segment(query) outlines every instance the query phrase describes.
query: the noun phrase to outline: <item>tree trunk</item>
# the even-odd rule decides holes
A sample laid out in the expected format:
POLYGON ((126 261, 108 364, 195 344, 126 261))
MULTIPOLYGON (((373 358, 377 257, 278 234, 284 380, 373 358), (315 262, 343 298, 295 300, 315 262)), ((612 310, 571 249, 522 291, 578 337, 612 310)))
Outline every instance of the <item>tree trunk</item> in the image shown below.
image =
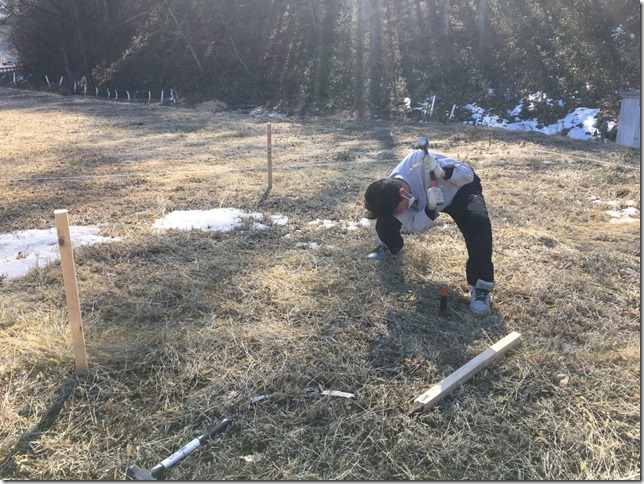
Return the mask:
POLYGON ((442 31, 445 38, 449 37, 450 15, 450 0, 443 0, 443 29, 442 31))
POLYGON ((189 40, 183 31, 180 24, 178 20, 172 11, 169 4, 167 0, 165 2, 167 9, 174 21, 180 34, 183 38, 197 66, 201 76, 203 77, 205 76, 205 72, 199 59, 196 53, 189 40))
POLYGON ((334 27, 337 14, 337 0, 327 0, 326 5, 326 10, 320 34, 320 40, 318 45, 319 53, 318 70, 316 96, 318 104, 324 105, 327 104, 329 94, 328 90, 330 75, 330 71, 333 43, 334 45, 334 27))
POLYGON ((370 101, 372 110, 379 112, 382 106, 382 64, 381 41, 380 31, 381 27, 380 22, 380 12, 381 4, 380 0, 367 0, 371 9, 369 21, 370 23, 370 48, 369 52, 370 62, 370 101))
MULTIPOLYGON (((83 22, 81 22, 80 14, 77 2, 72 2, 74 15, 75 30, 75 34, 81 58, 81 67, 86 80, 88 89, 94 90, 94 82, 91 65, 88 58, 87 51, 82 31, 82 27, 83 22)), ((74 78, 70 78, 69 81, 73 82, 74 78)))
POLYGON ((357 113, 358 118, 362 120, 364 113, 364 79, 363 75, 364 37, 365 32, 364 25, 364 11, 362 1, 359 0, 356 2, 357 8, 356 14, 357 20, 355 42, 356 58, 354 64, 354 108, 357 113))
POLYGON ((485 54, 488 42, 487 43, 488 31, 488 0, 479 0, 479 9, 478 32, 478 42, 479 54, 482 58, 485 54))
MULTIPOLYGON (((62 50, 62 54, 66 73, 67 77, 67 84, 62 84, 65 86, 69 85, 69 83, 73 83, 73 75, 67 52, 63 46, 62 50)), ((63 87, 63 91, 66 95, 71 91, 71 87, 63 87)))

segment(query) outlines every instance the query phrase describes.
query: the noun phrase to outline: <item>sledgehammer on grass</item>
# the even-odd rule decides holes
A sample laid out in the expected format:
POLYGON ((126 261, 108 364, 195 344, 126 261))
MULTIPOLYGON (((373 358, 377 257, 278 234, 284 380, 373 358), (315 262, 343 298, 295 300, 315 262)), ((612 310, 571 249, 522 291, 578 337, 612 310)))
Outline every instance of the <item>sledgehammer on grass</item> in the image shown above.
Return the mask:
POLYGON ((206 431, 201 435, 194 439, 150 470, 144 469, 134 464, 127 468, 126 475, 127 480, 156 480, 162 478, 167 469, 174 465, 193 452, 201 446, 206 441, 215 435, 224 432, 233 421, 230 419, 225 419, 220 422, 206 431))

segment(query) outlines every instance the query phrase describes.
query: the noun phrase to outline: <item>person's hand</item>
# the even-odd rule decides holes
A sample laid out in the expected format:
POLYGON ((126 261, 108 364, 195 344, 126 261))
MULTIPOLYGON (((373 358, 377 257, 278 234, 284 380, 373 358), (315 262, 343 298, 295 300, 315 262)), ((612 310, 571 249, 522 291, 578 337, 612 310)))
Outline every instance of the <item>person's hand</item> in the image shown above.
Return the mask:
POLYGON ((436 156, 432 155, 433 154, 425 155, 425 160, 427 168, 429 172, 434 172, 436 176, 441 178, 444 176, 444 172, 440 166, 436 156))
POLYGON ((440 187, 430 187, 427 191, 428 206, 430 210, 435 210, 438 205, 444 203, 444 198, 442 190, 440 187))

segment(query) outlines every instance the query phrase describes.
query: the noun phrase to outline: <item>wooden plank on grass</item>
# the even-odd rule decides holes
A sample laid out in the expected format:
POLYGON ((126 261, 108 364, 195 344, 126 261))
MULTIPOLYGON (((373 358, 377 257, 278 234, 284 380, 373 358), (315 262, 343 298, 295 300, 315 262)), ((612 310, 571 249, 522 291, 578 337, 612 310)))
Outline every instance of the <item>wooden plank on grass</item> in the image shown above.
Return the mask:
POLYGON ((410 414, 420 410, 426 410, 448 395, 462 384, 468 380, 474 375, 482 370, 505 353, 518 344, 521 337, 519 332, 513 332, 506 336, 450 375, 419 397, 415 399, 410 414))
POLYGON ((67 210, 63 209, 54 211, 61 261, 65 291, 70 322, 73 350, 75 358, 76 370, 80 372, 86 372, 88 368, 86 351, 82 326, 78 289, 68 220, 67 210))

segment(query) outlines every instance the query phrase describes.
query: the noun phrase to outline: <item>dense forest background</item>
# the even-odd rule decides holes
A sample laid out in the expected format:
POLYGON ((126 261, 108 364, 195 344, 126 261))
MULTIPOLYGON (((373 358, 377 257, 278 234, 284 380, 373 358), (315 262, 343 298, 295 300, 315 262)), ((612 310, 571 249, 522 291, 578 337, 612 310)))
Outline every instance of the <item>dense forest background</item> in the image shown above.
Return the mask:
MULTIPOLYGON (((640 88, 641 15, 639 1, 625 0, 0 0, 0 16, 10 35, 8 40, 34 87, 43 87, 45 74, 57 80, 64 75, 64 89, 70 90, 74 80, 89 87, 127 89, 133 92, 173 88, 186 105, 218 99, 231 107, 270 105, 290 113, 327 113, 347 111, 361 117, 371 116, 390 117, 409 112, 405 97, 419 103, 436 94, 437 112, 444 112, 456 104, 476 102, 483 106, 504 108, 531 93, 540 92, 566 103, 566 110, 581 105, 599 107, 608 115, 619 112, 619 91, 640 88)), ((544 103, 545 117, 560 105, 544 103)))

